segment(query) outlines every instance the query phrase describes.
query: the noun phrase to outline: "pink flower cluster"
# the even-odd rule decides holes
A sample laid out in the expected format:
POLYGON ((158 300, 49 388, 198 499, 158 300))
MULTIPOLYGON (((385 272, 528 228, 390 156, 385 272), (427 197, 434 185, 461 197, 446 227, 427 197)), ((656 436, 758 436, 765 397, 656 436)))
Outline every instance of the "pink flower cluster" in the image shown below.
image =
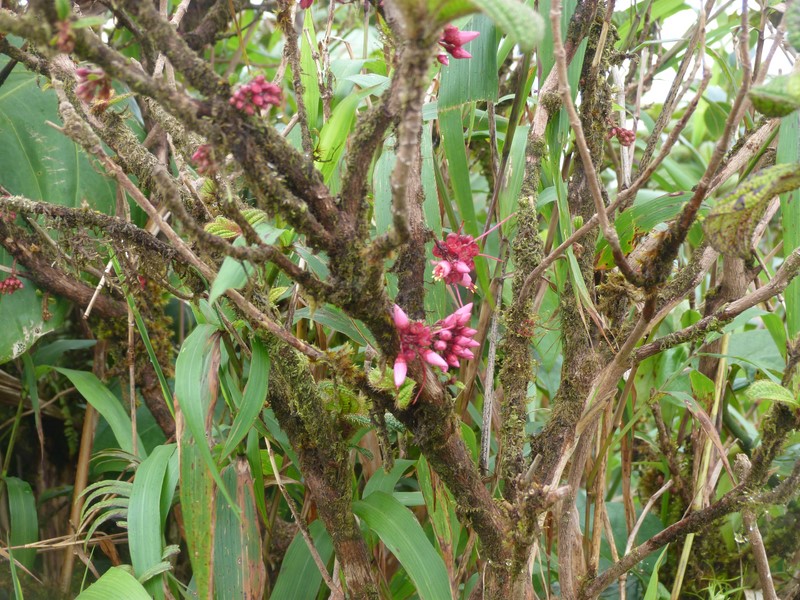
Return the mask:
POLYGON ((235 91, 229 102, 233 106, 237 109, 251 116, 262 109, 264 109, 271 105, 277 106, 281 104, 282 100, 281 91, 280 87, 267 81, 263 75, 259 75, 247 84, 242 86, 235 91))
MULTIPOLYGON (((440 46, 455 59, 467 59, 472 58, 471 54, 462 47, 479 36, 481 32, 473 31, 462 31, 452 25, 447 25, 444 29, 443 33, 439 41, 440 46)), ((441 53, 437 56, 437 60, 443 65, 449 65, 449 59, 446 53, 441 53)))
POLYGON ((470 348, 479 346, 479 343, 472 339, 477 331, 467 326, 471 317, 472 303, 468 303, 444 319, 439 321, 431 327, 420 321, 411 321, 402 309, 396 304, 393 308, 393 320, 400 336, 401 348, 394 364, 394 384, 399 388, 407 378, 408 363, 418 358, 445 371, 450 367, 460 367, 460 358, 475 358, 470 348))
POLYGON ((610 128, 608 135, 608 140, 616 136, 622 146, 627 147, 636 142, 636 134, 634 131, 620 127, 615 126, 610 128))
POLYGON ((474 259, 480 252, 477 242, 471 235, 452 232, 442 241, 434 240, 433 255, 441 259, 433 262, 434 266, 433 275, 435 279, 442 280, 451 285, 460 285, 471 290, 475 288, 469 273, 475 268, 474 259))
POLYGON ((111 80, 102 69, 97 68, 95 69, 85 67, 81 67, 76 70, 78 84, 75 89, 75 93, 80 99, 89 104, 96 100, 104 102, 110 100, 112 93, 111 80))
POLYGON ((472 338, 478 331, 468 326, 471 317, 472 303, 468 303, 444 319, 438 322, 433 332, 433 347, 445 360, 450 367, 460 368, 460 358, 473 359, 474 355, 471 349, 481 345, 472 338))
POLYGON ((17 291, 23 287, 23 285, 20 279, 13 275, 11 275, 1 282, 0 280, 0 295, 8 295, 12 294, 17 291))
POLYGON ((197 172, 203 175, 210 174, 214 172, 216 168, 215 162, 214 164, 211 146, 207 144, 204 144, 199 146, 195 153, 191 157, 197 168, 197 172))

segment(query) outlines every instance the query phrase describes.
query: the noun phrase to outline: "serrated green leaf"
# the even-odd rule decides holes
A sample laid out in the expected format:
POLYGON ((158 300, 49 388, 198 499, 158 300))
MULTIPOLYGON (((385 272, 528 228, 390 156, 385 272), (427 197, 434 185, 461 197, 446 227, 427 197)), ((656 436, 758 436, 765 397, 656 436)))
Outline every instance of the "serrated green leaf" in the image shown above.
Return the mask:
POLYGON ((241 211, 243 216, 247 220, 250 225, 254 227, 268 220, 268 215, 262 210, 254 208, 250 208, 241 211))
POLYGON ((747 389, 745 393, 748 398, 753 401, 766 400, 776 402, 780 402, 791 405, 798 405, 800 402, 789 390, 781 385, 769 380, 758 380, 751 384, 747 389))
POLYGON ((235 222, 228 218, 223 216, 217 216, 214 220, 206 224, 203 228, 210 234, 227 239, 237 238, 242 233, 240 228, 235 222))

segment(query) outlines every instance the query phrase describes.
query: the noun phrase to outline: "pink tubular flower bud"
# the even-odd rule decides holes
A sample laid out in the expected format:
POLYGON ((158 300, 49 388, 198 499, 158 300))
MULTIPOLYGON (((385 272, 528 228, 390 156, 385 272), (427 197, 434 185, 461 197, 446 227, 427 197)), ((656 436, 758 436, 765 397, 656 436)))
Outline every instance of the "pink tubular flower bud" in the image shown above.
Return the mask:
POLYGON ((458 59, 468 59, 473 57, 469 52, 464 49, 460 47, 455 47, 451 53, 452 57, 458 59))
POLYGON ((446 361, 440 356, 435 352, 431 350, 423 350, 421 354, 424 360, 429 364, 440 367, 442 370, 447 371, 448 365, 446 361))
POLYGON ((410 321, 408 317, 401 307, 395 304, 393 308, 393 320, 396 327, 400 330, 406 329, 409 325, 410 321))
POLYGON ((398 356, 395 361, 394 366, 394 382, 396 387, 399 388, 404 382, 406 378, 407 372, 407 364, 406 360, 402 356, 398 356))

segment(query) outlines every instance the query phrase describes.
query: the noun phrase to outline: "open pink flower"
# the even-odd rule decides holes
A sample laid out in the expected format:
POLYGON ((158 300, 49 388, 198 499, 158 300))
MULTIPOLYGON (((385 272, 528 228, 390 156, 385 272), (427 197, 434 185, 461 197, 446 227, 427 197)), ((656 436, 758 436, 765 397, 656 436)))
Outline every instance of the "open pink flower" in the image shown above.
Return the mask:
MULTIPOLYGON (((452 25, 447 25, 444 29, 443 33, 439 41, 439 45, 443 47, 453 58, 460 59, 467 59, 473 57, 463 46, 479 36, 481 32, 473 31, 462 31, 452 25)), ((441 53, 437 56, 437 60, 444 65, 449 65, 449 59, 447 54, 441 53)))
POLYGON ((442 280, 451 285, 460 285, 470 290, 474 288, 470 273, 475 268, 474 257, 481 253, 476 240, 470 235, 455 233, 451 233, 442 241, 435 241, 432 253, 441 260, 433 261, 434 266, 433 275, 435 279, 442 280))

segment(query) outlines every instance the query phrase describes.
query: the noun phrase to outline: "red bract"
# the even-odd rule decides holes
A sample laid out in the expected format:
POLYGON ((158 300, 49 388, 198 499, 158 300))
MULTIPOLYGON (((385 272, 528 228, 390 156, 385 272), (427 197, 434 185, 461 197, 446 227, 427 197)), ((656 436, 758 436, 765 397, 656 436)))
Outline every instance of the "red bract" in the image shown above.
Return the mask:
POLYGON ((279 106, 282 101, 281 90, 279 86, 266 81, 263 75, 259 75, 249 83, 240 87, 234 93, 229 102, 237 109, 251 116, 255 113, 272 105, 279 106))
POLYGON ((300 0, 299 4, 301 9, 307 9, 312 5, 314 0, 300 0))
MULTIPOLYGON (((474 31, 462 31, 452 25, 447 25, 444 29, 443 33, 439 41, 439 45, 443 47, 453 58, 460 59, 467 59, 473 56, 462 46, 480 36, 480 32, 474 31)), ((437 56, 437 60, 444 65, 450 64, 447 54, 442 53, 437 56)))

